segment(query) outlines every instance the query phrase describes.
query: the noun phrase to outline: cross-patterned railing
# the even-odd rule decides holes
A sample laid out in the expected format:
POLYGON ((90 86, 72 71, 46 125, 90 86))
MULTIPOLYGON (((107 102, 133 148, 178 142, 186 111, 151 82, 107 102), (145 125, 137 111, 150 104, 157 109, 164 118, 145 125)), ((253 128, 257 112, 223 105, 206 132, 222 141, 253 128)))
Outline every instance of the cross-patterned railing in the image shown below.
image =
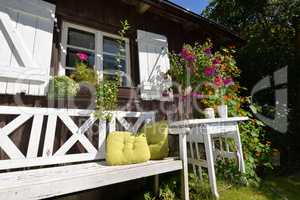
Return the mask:
POLYGON ((46 108, 26 107, 22 107, 0 106, 0 116, 5 117, 1 119, 8 119, 8 116, 17 116, 0 128, 0 150, 6 154, 7 159, 0 160, 0 170, 7 169, 68 163, 94 160, 105 159, 105 140, 108 132, 121 129, 117 125, 122 126, 122 130, 137 132, 143 124, 154 120, 155 112, 136 112, 112 111, 112 120, 109 122, 95 118, 93 110, 67 109, 46 108), (29 137, 27 145, 19 145, 9 136, 13 134, 25 134, 25 137, 29 137), (17 130, 26 123, 30 124, 30 130, 23 128, 23 132, 17 130), (80 145, 82 149, 78 152, 71 152, 76 145, 80 145), (63 131, 66 139, 57 146, 57 140, 61 140, 63 131), (96 137, 97 141, 92 140, 96 137))

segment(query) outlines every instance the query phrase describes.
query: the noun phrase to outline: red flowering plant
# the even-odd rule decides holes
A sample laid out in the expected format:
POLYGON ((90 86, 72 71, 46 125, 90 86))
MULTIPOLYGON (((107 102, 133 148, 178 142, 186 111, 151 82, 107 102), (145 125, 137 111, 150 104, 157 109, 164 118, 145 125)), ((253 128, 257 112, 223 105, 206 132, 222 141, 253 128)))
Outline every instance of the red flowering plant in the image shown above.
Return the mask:
POLYGON ((172 53, 170 57, 171 63, 171 68, 169 73, 173 79, 180 87, 177 92, 185 98, 188 94, 193 98, 198 98, 203 107, 213 107, 222 103, 227 104, 230 99, 239 88, 238 83, 233 80, 239 76, 240 72, 232 55, 232 50, 227 49, 223 49, 220 51, 212 52, 213 47, 212 42, 208 41, 202 45, 197 44, 193 45, 184 45, 179 55, 178 54, 172 53))

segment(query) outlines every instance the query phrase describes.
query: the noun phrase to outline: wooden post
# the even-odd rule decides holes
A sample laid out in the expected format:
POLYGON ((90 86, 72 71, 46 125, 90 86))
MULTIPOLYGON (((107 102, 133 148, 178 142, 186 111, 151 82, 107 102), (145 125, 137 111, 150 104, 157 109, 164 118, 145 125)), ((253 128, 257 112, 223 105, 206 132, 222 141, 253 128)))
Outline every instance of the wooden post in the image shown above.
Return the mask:
POLYGON ((159 175, 155 175, 154 178, 154 184, 153 188, 154 186, 153 190, 154 188, 154 193, 155 197, 158 197, 159 195, 159 175))

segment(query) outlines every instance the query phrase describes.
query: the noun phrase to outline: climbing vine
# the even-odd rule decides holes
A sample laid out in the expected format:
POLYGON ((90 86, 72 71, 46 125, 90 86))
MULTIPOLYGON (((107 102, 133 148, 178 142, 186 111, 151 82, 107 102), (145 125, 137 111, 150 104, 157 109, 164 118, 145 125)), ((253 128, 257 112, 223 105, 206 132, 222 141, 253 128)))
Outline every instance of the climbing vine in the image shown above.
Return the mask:
POLYGON ((119 51, 117 56, 116 57, 116 63, 118 68, 115 73, 115 74, 112 79, 104 79, 100 81, 96 89, 96 116, 99 118, 110 120, 111 118, 111 113, 108 111, 114 110, 117 108, 119 87, 120 87, 122 83, 121 65, 122 49, 124 45, 125 37, 125 36, 127 32, 130 28, 130 26, 127 20, 123 20, 125 21, 121 21, 121 29, 118 33, 120 37, 121 38, 117 40, 119 47, 119 51))

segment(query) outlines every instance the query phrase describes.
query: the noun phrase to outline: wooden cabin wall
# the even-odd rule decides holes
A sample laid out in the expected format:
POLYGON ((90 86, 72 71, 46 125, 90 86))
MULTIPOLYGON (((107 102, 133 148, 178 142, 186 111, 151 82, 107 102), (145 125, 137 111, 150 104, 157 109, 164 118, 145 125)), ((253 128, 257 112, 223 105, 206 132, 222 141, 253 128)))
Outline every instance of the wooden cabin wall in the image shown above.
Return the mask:
MULTIPOLYGON (((139 13, 135 6, 123 3, 121 0, 111 0, 107 1, 91 0, 80 1, 68 0, 58 0, 56 3, 56 13, 58 21, 54 29, 54 34, 51 67, 51 75, 57 75, 60 58, 61 25, 63 20, 101 30, 105 32, 117 34, 120 29, 120 21, 127 19, 131 26, 128 36, 130 40, 131 68, 131 75, 134 83, 133 88, 121 88, 119 94, 119 108, 123 110, 140 111, 158 110, 160 114, 157 116, 161 119, 167 118, 160 109, 172 111, 176 110, 178 104, 173 102, 165 103, 154 101, 143 101, 139 99, 135 88, 139 83, 139 73, 138 48, 136 40, 137 36, 137 30, 139 29, 164 35, 168 38, 169 50, 178 52, 184 43, 204 42, 209 37, 218 46, 230 41, 230 37, 226 35, 221 31, 206 23, 185 22, 184 19, 175 21, 165 13, 161 12, 156 8, 151 8, 143 14, 139 13), (133 98, 128 100, 129 93, 132 93, 133 98)), ((71 103, 64 99, 56 100, 49 99, 46 97, 40 97, 20 95, 0 95, 0 105, 43 107, 66 108, 77 108, 84 109, 94 107, 94 99, 90 98, 90 95, 81 95, 75 98, 71 103)), ((25 150, 31 123, 30 121, 12 134, 11 138, 21 149, 25 150)), ((62 129, 56 144, 56 148, 61 145, 68 135, 68 129, 62 129)), ((11 119, 5 116, 0 116, 0 128, 6 125, 11 119)), ((5 154, 0 148, 0 159, 7 159, 5 154)))
MULTIPOLYGON (((196 24, 188 21, 176 22, 171 18, 161 13, 153 8, 151 8, 143 14, 139 13, 135 6, 126 4, 119 0, 102 1, 96 0, 86 0, 83 6, 81 1, 65 0, 59 0, 57 3, 57 15, 60 23, 64 20, 93 28, 110 33, 117 34, 120 29, 120 21, 126 19, 129 21, 131 28, 128 34, 130 41, 131 66, 132 78, 136 87, 139 83, 139 69, 137 43, 136 41, 137 35, 137 30, 139 29, 164 35, 168 38, 169 47, 170 51, 179 51, 184 43, 202 43, 209 37, 218 46, 226 43, 231 40, 230 37, 219 30, 203 22, 196 24)), ((53 59, 57 59, 59 51, 58 50, 54 52, 53 59)), ((57 62, 56 64, 55 68, 59 67, 57 62)))

